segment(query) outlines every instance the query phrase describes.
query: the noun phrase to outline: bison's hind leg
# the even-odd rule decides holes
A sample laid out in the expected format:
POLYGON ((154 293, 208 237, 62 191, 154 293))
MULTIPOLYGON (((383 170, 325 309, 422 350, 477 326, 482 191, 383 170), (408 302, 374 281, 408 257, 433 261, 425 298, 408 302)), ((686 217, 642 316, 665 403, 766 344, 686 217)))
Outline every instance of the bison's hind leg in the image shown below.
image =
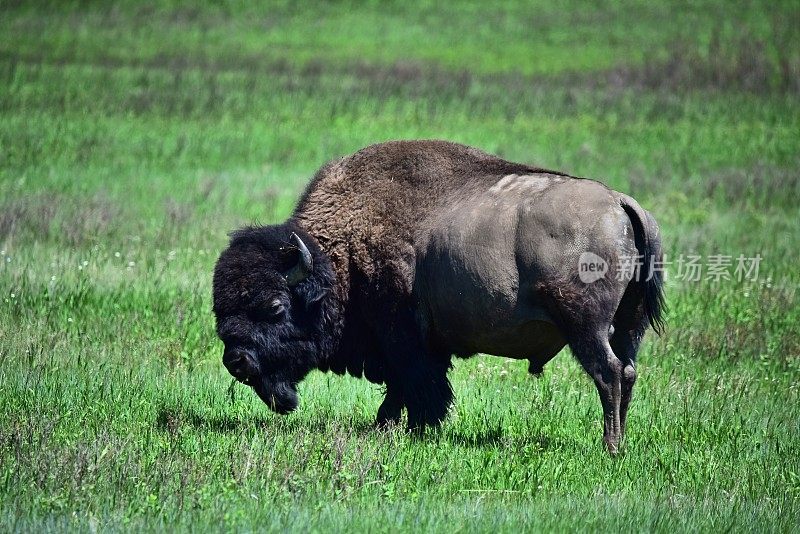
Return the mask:
POLYGON ((603 279, 590 284, 566 280, 540 285, 540 296, 548 302, 551 314, 575 357, 593 380, 599 394, 603 410, 603 439, 610 454, 617 454, 623 437, 625 416, 635 375, 632 366, 628 366, 627 351, 616 352, 611 344, 612 335, 615 339, 621 339, 626 328, 621 328, 622 317, 618 311, 636 305, 636 296, 628 292, 621 281, 603 279))
POLYGON ((615 330, 611 333, 610 344, 613 351, 621 361, 623 365, 622 396, 620 409, 621 425, 624 434, 626 426, 627 414, 632 395, 633 388, 637 378, 636 365, 636 356, 649 323, 644 311, 644 301, 645 295, 641 285, 629 284, 626 289, 614 317, 615 330))
POLYGON ((569 345, 576 357, 593 380, 600 396, 604 414, 604 441, 609 451, 613 454, 617 453, 625 432, 628 411, 637 374, 635 366, 636 356, 647 325, 647 320, 641 312, 641 308, 635 304, 635 295, 628 291, 619 306, 614 319, 615 325, 596 327, 581 330, 581 334, 573 335, 569 345))
POLYGON ((623 365, 622 382, 622 394, 620 406, 620 422, 623 435, 625 431, 628 410, 632 395, 633 388, 637 378, 635 361, 639 346, 644 333, 644 324, 642 326, 629 329, 619 329, 612 335, 610 343, 612 349, 615 355, 619 357, 623 365))
POLYGON ((604 431, 603 436, 604 442, 610 454, 617 454, 624 430, 622 411, 624 365, 611 348, 608 337, 608 327, 577 336, 570 341, 570 348, 588 374, 592 377, 600 397, 603 410, 604 431))
POLYGON ((610 338, 610 345, 613 351, 623 363, 622 396, 620 410, 621 425, 623 434, 625 430, 628 410, 632 395, 633 388, 637 378, 636 365, 636 356, 648 325, 648 321, 643 311, 641 290, 634 285, 629 285, 618 308, 614 318, 616 327, 610 338))

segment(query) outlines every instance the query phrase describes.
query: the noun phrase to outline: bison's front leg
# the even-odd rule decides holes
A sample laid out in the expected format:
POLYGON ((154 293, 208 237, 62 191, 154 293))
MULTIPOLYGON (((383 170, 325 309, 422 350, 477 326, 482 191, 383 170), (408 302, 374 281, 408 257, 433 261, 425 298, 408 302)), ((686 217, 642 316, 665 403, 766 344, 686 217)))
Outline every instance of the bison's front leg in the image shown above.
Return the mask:
POLYGON ((403 403, 401 389, 395 382, 391 382, 391 386, 387 384, 386 395, 378 410, 376 421, 377 428, 385 428, 399 423, 403 407, 403 403))
POLYGON ((543 364, 535 359, 531 358, 529 361, 529 365, 528 372, 533 375, 537 377, 537 378, 541 376, 543 372, 543 364))
POLYGON ((453 399, 452 389, 446 375, 448 367, 429 360, 427 355, 422 354, 423 359, 417 365, 413 366, 404 377, 404 398, 408 413, 408 426, 410 430, 419 431, 424 430, 425 426, 439 426, 446 416, 453 399))
POLYGON ((383 415, 394 415, 398 402, 392 390, 399 391, 400 402, 407 408, 409 429, 416 431, 422 430, 427 426, 438 426, 446 416, 453 399, 452 389, 447 378, 449 367, 449 358, 438 357, 427 348, 424 342, 411 312, 407 310, 396 314, 396 319, 383 337, 383 347, 387 369, 387 397, 379 410, 378 417, 379 423, 383 415))

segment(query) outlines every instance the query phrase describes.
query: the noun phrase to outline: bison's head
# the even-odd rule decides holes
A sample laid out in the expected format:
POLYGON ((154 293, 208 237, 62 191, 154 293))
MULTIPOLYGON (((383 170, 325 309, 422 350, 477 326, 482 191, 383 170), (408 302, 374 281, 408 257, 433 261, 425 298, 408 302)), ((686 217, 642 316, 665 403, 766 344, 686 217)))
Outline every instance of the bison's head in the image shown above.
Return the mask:
POLYGON ((294 224, 288 223, 283 225, 245 228, 234 233, 228 248, 221 254, 215 269, 213 284, 214 309, 218 335, 224 344, 223 363, 236 379, 252 387, 262 400, 275 412, 286 414, 298 406, 297 384, 331 352, 335 344, 338 314, 332 291, 334 276, 330 263, 310 236, 294 224))

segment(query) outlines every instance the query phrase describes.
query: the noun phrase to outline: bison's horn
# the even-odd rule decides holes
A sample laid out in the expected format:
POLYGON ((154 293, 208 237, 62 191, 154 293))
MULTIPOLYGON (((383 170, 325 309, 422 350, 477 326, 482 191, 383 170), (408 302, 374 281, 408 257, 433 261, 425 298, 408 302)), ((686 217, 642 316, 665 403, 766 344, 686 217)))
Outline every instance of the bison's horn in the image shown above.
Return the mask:
POLYGON ((313 268, 313 262, 311 254, 306 246, 296 233, 292 233, 290 237, 290 242, 297 247, 299 254, 299 259, 297 264, 285 273, 286 282, 291 287, 296 285, 308 277, 313 268))

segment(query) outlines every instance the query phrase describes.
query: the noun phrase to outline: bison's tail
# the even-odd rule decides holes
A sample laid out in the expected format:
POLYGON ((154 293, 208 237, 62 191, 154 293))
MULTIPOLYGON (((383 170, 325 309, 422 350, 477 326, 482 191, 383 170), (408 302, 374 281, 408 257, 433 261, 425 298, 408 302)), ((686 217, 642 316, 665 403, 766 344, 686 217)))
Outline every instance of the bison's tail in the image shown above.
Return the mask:
POLYGON ((663 256, 659 229, 655 219, 632 198, 625 195, 620 195, 620 204, 627 214, 633 226, 635 244, 639 253, 642 257, 642 264, 637 278, 632 282, 640 285, 645 316, 655 332, 659 334, 663 333, 664 325, 663 315, 665 311, 665 304, 663 288, 663 256))

